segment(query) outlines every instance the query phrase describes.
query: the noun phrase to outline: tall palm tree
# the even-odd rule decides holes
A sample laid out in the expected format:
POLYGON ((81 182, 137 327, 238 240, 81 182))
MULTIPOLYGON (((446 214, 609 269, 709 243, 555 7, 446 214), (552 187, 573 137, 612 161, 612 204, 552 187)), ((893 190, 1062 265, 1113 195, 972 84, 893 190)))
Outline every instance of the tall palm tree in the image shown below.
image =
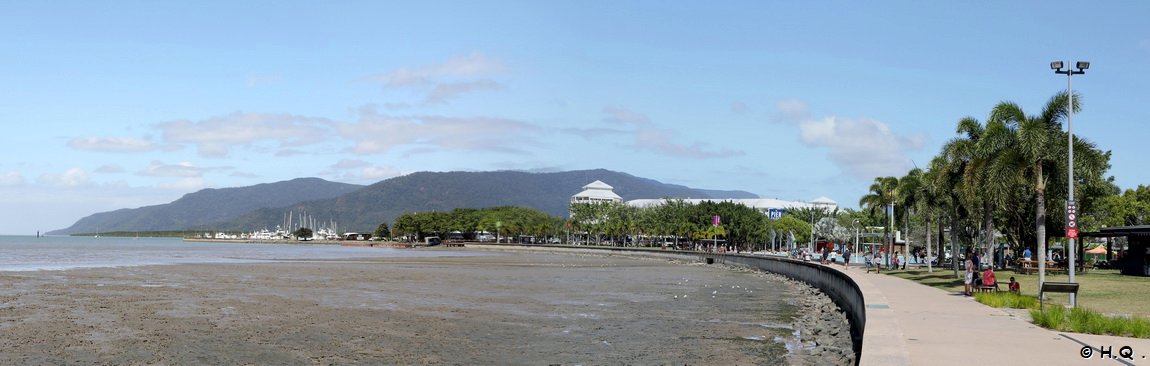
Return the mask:
POLYGON ((903 219, 906 241, 904 248, 904 258, 910 258, 909 252, 910 242, 910 217, 914 212, 922 195, 922 179, 923 171, 918 168, 914 168, 903 177, 898 180, 896 203, 898 206, 903 208, 903 219))
MULTIPOLYGON (((995 106, 991 111, 990 120, 998 123, 1002 123, 1013 132, 1013 138, 1010 142, 1013 148, 998 157, 1001 168, 1014 171, 1013 180, 1032 180, 1035 206, 1035 229, 1039 266, 1039 282, 1045 282, 1046 242, 1046 196, 1048 184, 1061 171, 1057 165, 1059 145, 1058 138, 1061 132, 1061 123, 1071 110, 1078 111, 1078 105, 1070 106, 1067 93, 1061 92, 1050 98, 1040 115, 1028 116, 1016 103, 1004 101, 995 106)), ((998 184, 1009 184, 1003 181, 998 184)))
POLYGON ((884 239, 886 242, 887 264, 889 264, 889 255, 892 249, 890 230, 889 219, 893 212, 887 211, 888 206, 894 204, 898 186, 898 178, 894 177, 877 177, 869 188, 869 193, 860 198, 859 206, 874 216, 878 209, 884 210, 888 219, 884 221, 884 239))
MULTIPOLYGON (((941 154, 932 160, 930 169, 934 178, 932 183, 939 194, 938 198, 944 211, 939 220, 940 248, 943 241, 943 222, 942 218, 946 218, 950 227, 950 251, 952 268, 956 277, 958 276, 959 242, 958 238, 959 222, 966 217, 967 210, 963 204, 960 193, 963 189, 961 177, 967 161, 961 153, 966 140, 961 138, 956 138, 944 145, 941 154)), ((944 255, 940 253, 940 259, 944 259, 944 255)))
POLYGON ((931 241, 931 224, 935 217, 939 217, 939 235, 942 235, 941 225, 942 199, 941 193, 939 187, 936 183, 936 172, 933 170, 928 170, 919 177, 920 182, 918 194, 918 204, 917 210, 922 213, 924 228, 924 235, 927 252, 927 264, 928 272, 933 272, 933 267, 930 263, 932 259, 932 254, 938 254, 938 264, 942 263, 943 253, 941 236, 939 241, 939 249, 936 253, 931 253, 932 244, 931 241))

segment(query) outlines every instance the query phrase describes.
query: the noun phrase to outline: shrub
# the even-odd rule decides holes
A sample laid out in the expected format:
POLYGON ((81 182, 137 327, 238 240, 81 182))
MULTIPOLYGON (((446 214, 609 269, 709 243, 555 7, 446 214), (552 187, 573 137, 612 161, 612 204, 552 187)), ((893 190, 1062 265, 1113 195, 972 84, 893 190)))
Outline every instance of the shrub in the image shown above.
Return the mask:
POLYGON ((1055 330, 1092 334, 1100 334, 1141 338, 1150 338, 1150 320, 1138 317, 1111 317, 1090 309, 1082 308, 1076 308, 1068 310, 1064 307, 1059 305, 1053 305, 1042 310, 1032 309, 1030 313, 1033 323, 1042 327, 1055 330))
POLYGON ((1032 309, 1040 308, 1037 298, 1008 292, 1001 292, 981 293, 975 293, 976 300, 988 306, 999 308, 1032 309))

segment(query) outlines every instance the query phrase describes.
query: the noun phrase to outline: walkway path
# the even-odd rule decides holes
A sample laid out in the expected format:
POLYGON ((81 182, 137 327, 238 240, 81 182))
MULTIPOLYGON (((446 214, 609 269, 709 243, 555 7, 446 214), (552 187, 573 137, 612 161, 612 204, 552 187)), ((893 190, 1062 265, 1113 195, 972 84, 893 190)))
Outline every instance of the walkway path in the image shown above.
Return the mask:
POLYGON ((1150 365, 1150 340, 1049 331, 1029 323, 1029 316, 1019 311, 1008 311, 988 307, 958 293, 951 293, 885 274, 865 273, 863 269, 853 268, 845 272, 861 287, 867 307, 867 320, 864 337, 862 365, 1090 365, 1150 365), (1130 359, 1119 357, 1119 350, 1128 345, 1133 352, 1130 359), (1081 356, 1084 346, 1090 346, 1091 357, 1087 359, 1081 356), (1112 351, 1113 358, 1101 355, 1108 348, 1112 351))

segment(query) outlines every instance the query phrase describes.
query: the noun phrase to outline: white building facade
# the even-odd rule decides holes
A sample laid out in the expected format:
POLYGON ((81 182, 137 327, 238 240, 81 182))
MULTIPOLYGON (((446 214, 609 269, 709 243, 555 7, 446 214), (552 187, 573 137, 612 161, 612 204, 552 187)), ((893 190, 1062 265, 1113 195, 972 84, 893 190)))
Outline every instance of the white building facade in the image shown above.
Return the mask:
POLYGON ((622 198, 613 192, 613 187, 601 181, 597 180, 582 187, 584 190, 571 197, 571 203, 599 203, 622 202, 622 198))

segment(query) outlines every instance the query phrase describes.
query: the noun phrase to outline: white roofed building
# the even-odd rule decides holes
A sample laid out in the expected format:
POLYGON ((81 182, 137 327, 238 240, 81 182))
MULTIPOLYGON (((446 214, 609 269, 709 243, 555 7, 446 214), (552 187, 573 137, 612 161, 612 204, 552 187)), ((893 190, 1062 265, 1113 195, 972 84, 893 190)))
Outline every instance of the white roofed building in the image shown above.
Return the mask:
MULTIPOLYGON (((746 206, 760 211, 766 213, 772 209, 783 209, 813 208, 815 207, 830 211, 838 207, 837 202, 825 197, 820 197, 812 201, 791 201, 767 198, 749 199, 682 199, 685 203, 698 204, 705 201, 720 202, 729 202, 746 206)), ((665 203, 668 199, 637 199, 628 201, 625 204, 635 207, 644 208, 659 206, 665 203)))
POLYGON ((601 181, 597 180, 582 187, 584 190, 571 197, 571 204, 580 203, 613 202, 622 202, 622 198, 613 192, 613 187, 601 181))

